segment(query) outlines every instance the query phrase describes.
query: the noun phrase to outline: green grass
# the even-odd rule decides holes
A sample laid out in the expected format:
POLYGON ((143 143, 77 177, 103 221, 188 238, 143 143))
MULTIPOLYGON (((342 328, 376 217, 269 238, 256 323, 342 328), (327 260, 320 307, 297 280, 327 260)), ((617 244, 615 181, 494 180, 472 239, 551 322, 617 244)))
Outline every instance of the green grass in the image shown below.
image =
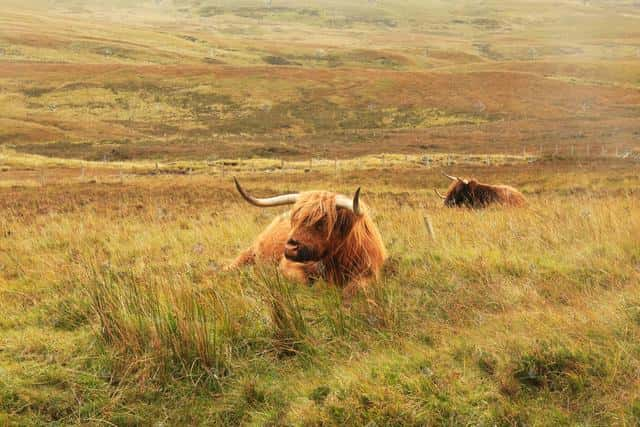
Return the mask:
MULTIPOLYGON (((32 217, 3 216, 0 300, 5 308, 0 327, 1 409, 5 421, 20 424, 109 422, 122 426, 163 420, 170 423, 361 425, 372 421, 384 425, 460 424, 465 423, 543 425, 633 423, 637 412, 640 353, 636 344, 640 330, 636 292, 640 255, 635 237, 640 230, 636 216, 627 214, 638 209, 638 199, 624 190, 575 196, 569 191, 550 192, 550 180, 529 185, 530 207, 520 210, 453 211, 437 207, 427 188, 438 183, 435 174, 426 189, 394 184, 387 188, 364 168, 348 177, 364 184, 373 213, 392 256, 379 283, 347 306, 341 300, 340 291, 319 283, 311 287, 287 282, 270 269, 225 273, 219 271, 276 213, 249 208, 237 201, 223 204, 213 200, 204 208, 179 203, 185 189, 174 192, 175 205, 149 206, 126 216, 95 214, 98 204, 115 208, 107 197, 75 212, 32 217), (411 191, 401 208, 394 207, 395 195, 411 191), (436 240, 425 229, 424 215, 430 216, 436 240)), ((584 171, 558 177, 567 189, 597 179, 584 171)), ((191 191, 211 183, 206 177, 181 178, 191 191)), ((306 175, 309 188, 332 182, 326 175, 306 175)), ((57 203, 71 203, 75 184, 67 184, 57 203)), ((515 175, 520 185, 538 175, 536 164, 523 168, 533 175, 515 175)), ((141 191, 152 188, 154 178, 129 182, 141 191)), ((609 186, 631 185, 623 172, 609 186)), ((336 182, 346 192, 353 185, 336 182)))

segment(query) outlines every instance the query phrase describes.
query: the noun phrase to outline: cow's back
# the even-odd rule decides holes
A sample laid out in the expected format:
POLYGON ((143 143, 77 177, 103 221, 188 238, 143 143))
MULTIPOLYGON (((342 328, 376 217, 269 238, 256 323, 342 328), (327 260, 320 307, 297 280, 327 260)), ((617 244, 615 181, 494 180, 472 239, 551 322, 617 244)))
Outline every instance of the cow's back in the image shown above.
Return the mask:
POLYGON ((253 245, 254 254, 259 261, 278 262, 282 257, 284 253, 284 247, 290 231, 290 216, 288 212, 278 216, 272 222, 256 239, 253 245))
POLYGON ((513 187, 506 185, 499 185, 495 188, 499 189, 500 199, 501 203, 513 206, 521 206, 525 204, 526 200, 521 192, 513 187))

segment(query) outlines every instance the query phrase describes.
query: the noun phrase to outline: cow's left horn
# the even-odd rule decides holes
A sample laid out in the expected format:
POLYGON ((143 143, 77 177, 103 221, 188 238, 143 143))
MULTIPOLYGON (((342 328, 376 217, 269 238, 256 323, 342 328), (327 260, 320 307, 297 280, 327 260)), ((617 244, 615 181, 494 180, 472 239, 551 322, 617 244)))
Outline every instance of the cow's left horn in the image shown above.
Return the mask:
POLYGON ((336 206, 351 210, 354 214, 359 215, 361 214, 359 205, 360 187, 356 190, 353 200, 341 195, 336 196, 336 206))
POLYGON ((441 194, 437 189, 434 189, 435 193, 442 199, 443 199, 443 200, 447 198, 441 194))
POLYGON ((280 206, 281 205, 293 204, 297 201, 298 197, 297 193, 283 195, 267 198, 257 198, 252 196, 245 191, 240 184, 234 176, 234 181, 237 189, 244 199, 255 206, 264 207, 280 206))
POLYGON ((445 173, 443 173, 441 174, 453 181, 455 181, 459 180, 459 178, 454 176, 451 176, 445 173))

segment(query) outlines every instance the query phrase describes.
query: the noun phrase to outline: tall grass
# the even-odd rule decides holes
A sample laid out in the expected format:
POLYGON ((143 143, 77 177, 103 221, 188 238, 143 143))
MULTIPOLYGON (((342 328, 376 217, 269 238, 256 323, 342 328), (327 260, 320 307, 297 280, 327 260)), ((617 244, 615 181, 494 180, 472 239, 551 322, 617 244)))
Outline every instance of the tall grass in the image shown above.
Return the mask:
POLYGON ((266 307, 269 311, 271 323, 273 328, 274 347, 280 355, 291 355, 311 351, 313 347, 307 321, 304 315, 302 306, 295 288, 301 285, 285 280, 277 271, 270 271, 263 270, 258 272, 256 280, 266 307))
MULTIPOLYGON (((638 198, 628 193, 574 195, 560 190, 531 196, 527 209, 448 210, 431 203, 422 187, 407 194, 363 170, 354 177, 370 190, 367 200, 392 255, 380 281, 346 304, 339 290, 321 282, 309 286, 288 282, 274 270, 246 269, 239 273, 223 273, 216 269, 248 243, 277 212, 251 210, 233 200, 205 208, 184 203, 166 204, 162 216, 155 205, 125 215, 108 213, 114 199, 98 199, 99 209, 31 217, 7 216, 0 220, 0 302, 4 310, 0 323, 0 369, 8 374, 0 378, 1 409, 14 420, 91 423, 92 417, 118 424, 138 424, 167 417, 172 423, 267 424, 280 420, 292 424, 405 424, 409 425, 479 423, 500 425, 564 423, 609 424, 617 419, 632 424, 640 399, 640 365, 637 285, 640 272, 638 198), (437 238, 432 237, 424 222, 427 211, 437 238)), ((323 177, 314 175, 306 186, 328 186, 323 177)), ((198 186, 202 178, 183 178, 198 186)), ((59 194, 59 203, 75 203, 59 194)))
POLYGON ((201 290, 183 275, 177 275, 172 278, 154 277, 142 282, 126 272, 117 271, 106 265, 100 271, 96 271, 86 290, 91 300, 91 310, 98 320, 98 334, 113 354, 116 372, 121 376, 135 372, 152 379, 185 378, 198 382, 203 381, 214 384, 230 371, 232 331, 226 305, 214 289, 201 290))

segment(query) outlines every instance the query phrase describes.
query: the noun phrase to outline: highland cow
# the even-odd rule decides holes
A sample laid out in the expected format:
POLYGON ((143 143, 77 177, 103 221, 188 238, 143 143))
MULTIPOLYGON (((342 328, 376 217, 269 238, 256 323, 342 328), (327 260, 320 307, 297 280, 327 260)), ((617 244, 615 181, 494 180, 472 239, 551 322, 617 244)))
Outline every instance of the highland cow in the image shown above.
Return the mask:
POLYGON ((296 281, 309 282, 319 279, 343 287, 345 296, 351 296, 359 289, 363 289, 370 281, 378 278, 386 256, 386 251, 379 232, 368 213, 367 208, 360 200, 360 188, 352 198, 326 191, 313 191, 281 195, 263 199, 250 196, 234 178, 237 189, 244 199, 255 206, 264 207, 287 205, 293 205, 289 211, 279 216, 259 235, 251 246, 245 250, 228 266, 227 271, 245 265, 259 263, 278 263, 280 270, 284 276, 296 281))
POLYGON ((525 198, 519 191, 512 187, 505 185, 491 185, 480 183, 473 179, 467 180, 445 174, 442 174, 453 181, 450 186, 445 195, 440 194, 436 188, 435 193, 444 200, 445 207, 455 207, 462 206, 474 208, 482 208, 492 204, 499 204, 511 206, 523 206, 526 202, 525 198))

